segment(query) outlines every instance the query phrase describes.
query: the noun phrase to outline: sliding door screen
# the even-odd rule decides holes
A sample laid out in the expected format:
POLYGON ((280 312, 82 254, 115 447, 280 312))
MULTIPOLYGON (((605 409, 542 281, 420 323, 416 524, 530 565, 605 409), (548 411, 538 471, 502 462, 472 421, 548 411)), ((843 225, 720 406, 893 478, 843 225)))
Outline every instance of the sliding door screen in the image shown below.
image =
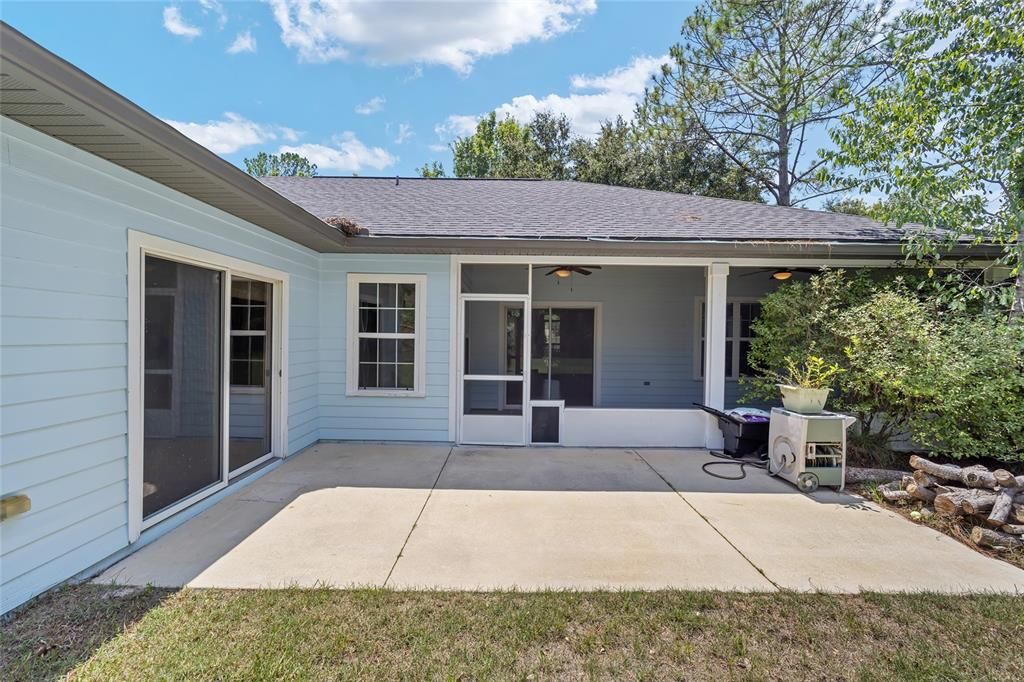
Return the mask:
POLYGON ((222 404, 223 274, 219 271, 146 255, 144 278, 144 383, 143 518, 148 517, 222 480, 222 404))

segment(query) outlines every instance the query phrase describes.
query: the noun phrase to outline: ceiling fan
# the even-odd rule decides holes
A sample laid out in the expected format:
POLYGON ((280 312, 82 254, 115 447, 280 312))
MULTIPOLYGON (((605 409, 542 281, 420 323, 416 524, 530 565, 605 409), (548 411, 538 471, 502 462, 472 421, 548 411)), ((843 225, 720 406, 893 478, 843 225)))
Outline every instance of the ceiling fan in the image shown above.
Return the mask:
POLYGON ((593 270, 601 269, 601 266, 585 266, 563 265, 561 266, 557 266, 546 273, 546 276, 555 275, 560 278, 570 277, 574 272, 585 276, 591 275, 593 270))
POLYGON ((785 281, 791 278, 794 273, 810 273, 815 274, 821 271, 817 268, 781 268, 779 269, 761 269, 738 276, 744 277, 769 273, 769 278, 781 281, 785 281))

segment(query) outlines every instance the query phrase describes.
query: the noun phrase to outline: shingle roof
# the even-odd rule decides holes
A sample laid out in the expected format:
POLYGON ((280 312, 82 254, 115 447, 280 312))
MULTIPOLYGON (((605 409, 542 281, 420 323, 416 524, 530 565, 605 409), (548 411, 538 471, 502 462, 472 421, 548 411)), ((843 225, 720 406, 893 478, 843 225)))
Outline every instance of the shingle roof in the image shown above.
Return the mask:
POLYGON ((322 219, 348 218, 373 236, 484 238, 509 238, 658 240, 892 242, 900 240, 901 231, 858 216, 795 208, 768 206, 756 203, 570 181, 437 179, 340 177, 266 177, 262 182, 299 206, 322 219))

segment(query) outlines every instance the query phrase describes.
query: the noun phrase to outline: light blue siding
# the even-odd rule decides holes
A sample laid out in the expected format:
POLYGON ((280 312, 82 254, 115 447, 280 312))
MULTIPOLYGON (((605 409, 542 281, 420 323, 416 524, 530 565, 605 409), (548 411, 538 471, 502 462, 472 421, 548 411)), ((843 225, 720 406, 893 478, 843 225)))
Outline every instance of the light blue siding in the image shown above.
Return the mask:
MULTIPOLYGON (((319 254, 7 119, 2 119, 2 208, 0 212, 0 493, 26 492, 33 500, 31 512, 0 524, 2 612, 127 548, 127 515, 127 234, 136 230, 290 273, 289 324, 288 447, 292 453, 320 439, 450 441, 450 258, 445 255, 319 254), (347 274, 351 273, 426 274, 425 396, 393 398, 346 395, 347 274)), ((534 300, 601 302, 601 407, 685 407, 702 397, 702 383, 695 375, 694 357, 699 355, 696 300, 704 294, 703 268, 612 267, 566 281, 536 273, 534 300)), ((775 284, 762 275, 729 279, 729 295, 760 296, 775 284)), ((262 415, 249 398, 235 400, 236 428, 258 428, 262 415)), ((479 338, 497 338, 499 320, 479 338)), ((727 403, 735 401, 736 383, 728 382, 727 403)))
POLYGON ((320 324, 320 438, 325 439, 448 441, 449 351, 450 288, 449 281, 450 258, 446 256, 379 255, 321 255, 320 324), (426 395, 422 397, 385 398, 346 395, 346 361, 347 277, 348 273, 426 274, 426 395))
POLYGON ((0 493, 25 492, 32 498, 32 511, 0 525, 2 560, 1 613, 109 556, 127 545, 127 236, 129 228, 289 272, 289 450, 294 452, 318 439, 319 399, 319 254, 5 118, 2 122, 2 209, 0 213, 0 406, 0 493))

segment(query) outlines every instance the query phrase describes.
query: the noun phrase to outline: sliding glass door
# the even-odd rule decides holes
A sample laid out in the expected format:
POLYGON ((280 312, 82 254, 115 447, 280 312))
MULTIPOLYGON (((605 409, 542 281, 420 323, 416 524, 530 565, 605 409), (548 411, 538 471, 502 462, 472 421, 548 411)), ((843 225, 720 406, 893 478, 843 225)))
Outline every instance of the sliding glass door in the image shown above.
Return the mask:
POLYGON ((142 523, 151 524, 228 483, 229 479, 267 460, 274 451, 273 415, 275 407, 274 283, 232 273, 228 268, 215 268, 147 253, 143 264, 142 391, 142 523))

